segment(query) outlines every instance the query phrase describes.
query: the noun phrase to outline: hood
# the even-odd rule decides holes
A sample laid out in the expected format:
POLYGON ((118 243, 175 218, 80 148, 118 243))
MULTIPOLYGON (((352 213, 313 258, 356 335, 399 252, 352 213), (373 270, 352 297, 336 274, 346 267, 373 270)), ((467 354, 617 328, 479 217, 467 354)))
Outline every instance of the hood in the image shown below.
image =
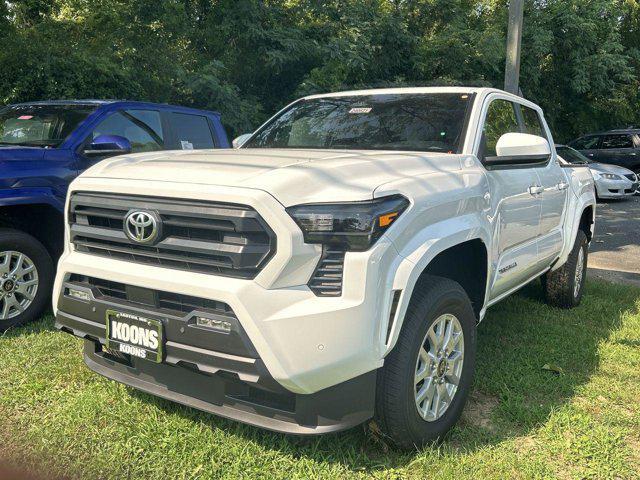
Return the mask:
POLYGON ((599 163, 598 162, 594 162, 589 164, 589 168, 594 171, 604 173, 608 173, 620 175, 624 176, 629 175, 634 173, 634 172, 626 168, 615 165, 599 163))
POLYGON ((304 203, 335 201, 351 201, 372 198, 374 190, 382 184, 405 177, 445 171, 459 170, 461 166, 460 155, 432 153, 316 150, 281 149, 220 150, 159 152, 122 156, 101 162, 84 173, 81 177, 146 180, 252 188, 267 191, 286 206, 304 203))

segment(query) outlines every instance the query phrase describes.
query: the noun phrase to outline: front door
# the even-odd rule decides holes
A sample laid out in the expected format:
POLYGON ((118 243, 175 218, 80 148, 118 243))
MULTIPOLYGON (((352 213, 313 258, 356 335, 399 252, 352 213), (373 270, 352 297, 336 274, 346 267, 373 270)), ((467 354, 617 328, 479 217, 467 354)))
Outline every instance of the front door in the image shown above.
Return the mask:
MULTIPOLYGON (((491 279, 490 298, 493 299, 518 286, 532 276, 538 254, 537 243, 538 227, 541 210, 540 196, 535 189, 540 187, 540 179, 535 168, 514 168, 505 167, 486 170, 486 175, 489 183, 491 202, 489 217, 493 227, 494 254, 492 260, 493 274, 491 279)), ((503 135, 510 132, 520 132, 514 104, 506 99, 497 98, 492 100, 487 109, 480 148, 478 156, 481 160, 486 156, 495 156, 497 140, 503 135)))

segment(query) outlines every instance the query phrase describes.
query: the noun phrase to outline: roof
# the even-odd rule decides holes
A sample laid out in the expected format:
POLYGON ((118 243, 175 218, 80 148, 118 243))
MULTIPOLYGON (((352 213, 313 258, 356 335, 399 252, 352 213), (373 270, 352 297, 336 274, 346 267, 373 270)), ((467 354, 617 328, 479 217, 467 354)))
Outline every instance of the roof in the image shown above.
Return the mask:
POLYGON ((161 107, 179 110, 196 112, 205 112, 219 116, 219 112, 182 106, 163 103, 158 103, 137 101, 110 99, 71 99, 67 100, 49 100, 17 103, 10 106, 49 105, 62 105, 93 106, 97 107, 104 106, 117 106, 124 105, 128 107, 153 108, 161 107))
POLYGON ((315 98, 334 97, 349 96, 372 95, 397 94, 415 94, 438 93, 455 93, 464 94, 481 93, 498 92, 507 94, 508 93, 498 89, 482 87, 456 87, 443 86, 439 87, 410 87, 392 88, 372 89, 345 91, 321 94, 311 95, 304 98, 315 98))

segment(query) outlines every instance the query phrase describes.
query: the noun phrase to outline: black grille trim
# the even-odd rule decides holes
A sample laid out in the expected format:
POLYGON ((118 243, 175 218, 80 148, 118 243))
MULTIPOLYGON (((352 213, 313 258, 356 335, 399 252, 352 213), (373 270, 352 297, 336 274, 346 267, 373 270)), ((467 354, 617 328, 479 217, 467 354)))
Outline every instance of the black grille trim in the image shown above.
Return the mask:
POLYGON ((274 255, 277 247, 276 236, 259 214, 251 207, 243 205, 140 196, 81 193, 71 195, 69 218, 71 240, 77 251, 133 262, 217 275, 248 279, 254 278, 274 255), (156 212, 163 224, 162 234, 153 246, 135 243, 126 236, 123 229, 125 214, 134 209, 156 212))
POLYGON ((344 267, 345 251, 337 250, 332 250, 328 247, 324 245, 322 256, 315 271, 308 284, 309 288, 318 296, 327 296, 336 297, 341 296, 343 283, 344 267))
POLYGON ((230 306, 226 303, 214 300, 151 289, 130 286, 123 283, 76 274, 70 274, 69 282, 92 290, 97 298, 113 302, 123 302, 152 308, 172 316, 182 317, 196 311, 214 314, 232 318, 237 318, 230 306))

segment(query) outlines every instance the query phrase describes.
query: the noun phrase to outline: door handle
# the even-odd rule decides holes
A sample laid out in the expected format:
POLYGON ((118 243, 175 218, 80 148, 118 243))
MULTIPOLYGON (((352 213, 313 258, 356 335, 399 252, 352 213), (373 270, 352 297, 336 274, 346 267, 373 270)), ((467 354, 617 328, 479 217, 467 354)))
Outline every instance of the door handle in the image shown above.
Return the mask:
POLYGON ((531 195, 538 195, 544 192, 544 187, 536 185, 528 187, 528 190, 531 195))
POLYGON ((593 157, 595 155, 593 153, 589 153, 587 154, 589 157, 593 157))
POLYGON ((564 190, 566 190, 569 186, 569 184, 564 182, 562 182, 557 184, 557 189, 561 191, 564 190))

